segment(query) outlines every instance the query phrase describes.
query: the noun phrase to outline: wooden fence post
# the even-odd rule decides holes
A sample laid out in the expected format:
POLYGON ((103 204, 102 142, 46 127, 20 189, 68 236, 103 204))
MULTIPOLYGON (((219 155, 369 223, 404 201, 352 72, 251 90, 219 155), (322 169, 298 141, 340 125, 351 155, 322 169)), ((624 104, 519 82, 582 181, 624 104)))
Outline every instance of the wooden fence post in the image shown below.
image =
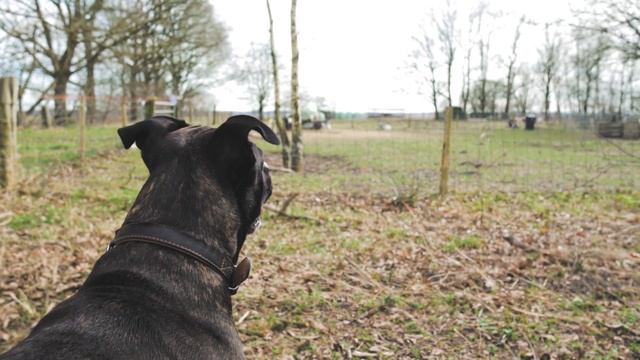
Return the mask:
POLYGON ((128 126, 127 125, 128 121, 127 116, 127 108, 126 101, 123 100, 121 103, 121 123, 122 127, 128 126))
POLYGON ((144 106, 144 118, 147 119, 152 118, 155 112, 155 100, 153 99, 147 99, 144 106))
POLYGON ((49 109, 45 103, 41 108, 42 122, 42 126, 47 129, 52 127, 53 122, 52 115, 49 109))
POLYGON ((17 99, 18 91, 17 80, 13 77, 7 77, 5 78, 0 78, 0 188, 10 188, 15 184, 16 178, 17 142, 17 109, 18 103, 17 99))
POLYGON ((442 152, 441 164, 440 173, 440 183, 439 192, 440 196, 445 196, 448 192, 449 169, 450 161, 450 152, 451 130, 451 126, 453 114, 453 107, 448 107, 445 112, 444 133, 442 152))
POLYGON ((78 113, 78 123, 80 136, 79 143, 79 155, 82 162, 84 160, 85 152, 85 147, 86 141, 85 143, 86 131, 86 97, 81 94, 80 99, 78 113))

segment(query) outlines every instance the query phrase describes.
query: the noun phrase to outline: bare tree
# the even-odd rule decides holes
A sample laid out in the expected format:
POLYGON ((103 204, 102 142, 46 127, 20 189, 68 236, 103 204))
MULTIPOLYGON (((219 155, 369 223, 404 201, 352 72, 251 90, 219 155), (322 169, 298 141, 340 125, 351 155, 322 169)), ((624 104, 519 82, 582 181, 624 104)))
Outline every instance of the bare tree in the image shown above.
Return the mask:
POLYGON ((421 94, 423 88, 429 88, 428 92, 435 114, 435 119, 440 119, 438 100, 441 93, 436 73, 440 64, 437 59, 441 54, 446 70, 446 81, 444 82, 446 89, 442 95, 446 98, 448 106, 452 106, 452 96, 451 91, 453 66, 459 37, 456 29, 457 13, 448 0, 446 9, 440 13, 432 10, 429 15, 429 22, 421 24, 420 34, 412 38, 416 44, 416 49, 411 53, 410 58, 409 69, 412 74, 417 77, 419 85, 419 91, 421 94), (440 53, 436 53, 436 40, 438 41, 440 53), (431 33, 438 33, 436 38, 431 33))
POLYGON ((563 93, 563 84, 562 79, 560 76, 556 76, 553 81, 553 93, 556 106, 556 119, 561 120, 562 118, 562 105, 563 101, 562 97, 563 93))
POLYGON ((211 4, 204 0, 186 2, 175 0, 156 0, 150 3, 145 0, 134 0, 127 9, 130 14, 146 24, 141 30, 130 35, 126 41, 111 49, 114 57, 121 66, 123 72, 121 79, 123 94, 127 94, 130 100, 130 120, 136 120, 137 114, 135 110, 140 100, 145 96, 165 96, 169 92, 179 99, 178 107, 180 111, 188 99, 198 94, 198 90, 210 80, 214 71, 227 57, 229 53, 226 28, 215 18, 211 4))
POLYGON ((640 59, 640 7, 636 0, 590 0, 587 6, 583 7, 575 13, 583 21, 576 27, 596 33, 599 33, 607 36, 610 40, 611 47, 619 51, 628 59, 640 59))
POLYGON ((302 132, 299 99, 298 68, 299 54, 297 40, 296 17, 296 10, 297 0, 292 0, 291 5, 291 46, 292 56, 291 79, 291 106, 292 128, 292 146, 291 161, 292 169, 297 172, 302 172, 304 168, 303 157, 303 149, 302 132))
POLYGON ((281 118, 280 109, 280 92, 278 72, 278 66, 273 27, 273 19, 269 0, 266 0, 267 9, 269 18, 270 49, 270 50, 274 90, 274 120, 281 140, 282 152, 282 160, 284 168, 289 168, 290 162, 290 141, 285 127, 281 118))
POLYGON ((631 112, 635 112, 634 100, 636 97, 634 89, 634 85, 636 78, 635 79, 636 69, 636 60, 630 60, 624 65, 627 65, 629 69, 628 71, 626 83, 626 92, 628 100, 628 110, 631 112))
POLYGON ((520 114, 526 114, 529 108, 529 104, 531 103, 531 99, 530 88, 532 81, 531 73, 526 65, 522 65, 518 70, 518 77, 520 80, 519 84, 515 87, 514 96, 515 104, 516 108, 520 114))
POLYGON ((24 114, 32 112, 43 100, 47 91, 51 89, 52 85, 43 90, 38 87, 33 85, 34 80, 38 75, 38 69, 37 65, 31 58, 30 54, 25 54, 22 50, 22 46, 14 41, 9 40, 5 42, 0 51, 4 56, 0 58, 0 73, 14 74, 18 80, 18 92, 17 96, 18 104, 18 125, 22 124, 24 118, 24 114), (24 110, 24 100, 27 92, 39 94, 38 98, 33 106, 27 111, 24 110))
POLYGON ((443 14, 441 14, 439 19, 433 19, 436 24, 440 43, 441 50, 444 56, 447 73, 447 79, 446 83, 447 89, 447 93, 446 93, 448 105, 450 108, 452 106, 451 83, 452 68, 455 57, 457 38, 455 24, 457 20, 457 12, 452 7, 450 1, 447 1, 447 7, 443 14))
MULTIPOLYGON (((187 2, 178 2, 168 7, 161 26, 160 34, 164 41, 160 43, 164 51, 163 55, 168 75, 171 92, 181 99, 188 99, 196 94, 199 87, 203 85, 202 79, 210 77, 212 73, 227 57, 229 53, 226 28, 214 15, 212 6, 208 0, 192 0, 187 2)), ((263 47, 260 51, 260 71, 255 74, 260 73, 262 79, 265 72, 267 48, 263 47)), ((260 80, 261 84, 268 81, 268 76, 266 80, 260 80)), ((258 69, 257 65, 254 69, 258 69)))
MULTIPOLYGON (((35 0, 31 2, 6 2, 0 9, 0 29, 21 44, 24 51, 30 55, 37 66, 46 75, 51 77, 54 82, 55 108, 55 117, 57 124, 66 121, 66 101, 67 89, 71 76, 81 70, 75 55, 81 39, 81 30, 85 17, 91 15, 84 12, 84 8, 79 0, 51 1, 35 0)), ((88 8, 90 12, 95 10, 96 6, 88 8)))
POLYGON ((551 86, 554 79, 557 74, 559 61, 558 56, 560 45, 560 41, 558 35, 556 34, 552 36, 549 32, 550 24, 545 24, 545 41, 542 48, 538 50, 539 58, 537 66, 537 70, 541 75, 542 88, 544 103, 543 107, 545 120, 549 120, 549 112, 551 96, 551 86))
POLYGON ((576 29, 574 32, 574 40, 576 44, 576 50, 573 58, 575 75, 575 83, 573 91, 577 99, 579 112, 584 116, 588 116, 590 108, 593 111, 595 103, 593 100, 594 94, 599 92, 599 82, 600 74, 599 65, 604 58, 608 49, 608 45, 604 36, 598 35, 595 39, 587 32, 582 29, 576 29))
POLYGON ((97 66, 101 61, 104 54, 109 50, 120 43, 125 41, 128 37, 142 29, 143 23, 136 17, 129 16, 127 8, 118 3, 104 0, 89 2, 83 1, 84 20, 81 24, 81 36, 84 49, 84 57, 81 61, 85 71, 86 77, 83 89, 87 102, 86 114, 90 122, 95 120, 96 114, 96 86, 95 71, 97 66))
POLYGON ((265 44, 252 44, 244 58, 240 63, 240 67, 238 70, 239 79, 247 85, 247 89, 252 102, 257 105, 258 109, 259 119, 264 120, 264 106, 272 88, 272 74, 270 54, 270 46, 265 44))
POLYGON ((422 31, 420 36, 414 37, 414 40, 417 45, 417 49, 411 54, 410 71, 419 79, 421 91, 422 87, 426 85, 429 89, 428 93, 435 112, 435 120, 441 119, 438 108, 438 100, 439 88, 436 76, 436 70, 438 66, 434 49, 435 42, 426 26, 422 26, 422 31))
POLYGON ((479 57, 480 85, 476 93, 478 106, 477 110, 484 114, 487 106, 487 84, 488 78, 489 58, 491 31, 487 31, 483 26, 483 22, 485 15, 490 15, 488 3, 481 1, 476 9, 472 14, 472 18, 477 22, 477 34, 479 38, 477 43, 479 51, 479 57))
POLYGON ((635 76, 637 60, 631 60, 633 59, 623 58, 618 73, 618 88, 616 94, 617 100, 612 100, 615 104, 615 110, 620 118, 624 117, 624 112, 628 111, 632 113, 635 112, 634 102, 635 76))
POLYGON ((516 72, 515 66, 517 59, 517 48, 521 33, 521 28, 525 21, 525 17, 523 15, 519 21, 516 27, 514 37, 512 44, 511 51, 507 64, 506 93, 505 97, 506 97, 504 112, 504 117, 509 117, 510 108, 514 85, 514 80, 516 72))
POLYGON ((461 99, 463 112, 466 114, 470 98, 471 78, 471 66, 472 54, 474 46, 473 40, 474 22, 476 18, 472 13, 469 17, 468 33, 464 45, 466 48, 464 59, 464 63, 462 83, 461 99))
POLYGON ((498 103, 502 100, 501 95, 506 93, 505 85, 502 81, 494 80, 490 80, 486 82, 487 103, 487 107, 490 113, 494 116, 498 113, 498 103))

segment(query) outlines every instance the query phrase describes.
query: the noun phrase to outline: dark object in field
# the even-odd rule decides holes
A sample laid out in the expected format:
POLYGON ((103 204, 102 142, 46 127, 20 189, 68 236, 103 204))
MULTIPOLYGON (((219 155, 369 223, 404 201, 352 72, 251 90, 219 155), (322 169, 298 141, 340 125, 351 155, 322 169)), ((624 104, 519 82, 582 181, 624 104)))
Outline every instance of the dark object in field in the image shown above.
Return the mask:
POLYGON ((508 127, 513 129, 517 129, 518 128, 517 121, 514 119, 509 119, 508 122, 508 127))
POLYGON ((453 109, 453 120, 467 120, 467 115, 465 111, 464 111, 462 107, 454 106, 453 109))
POLYGON ((621 122, 601 122, 597 124, 597 131, 599 136, 610 138, 622 138, 624 131, 624 124, 621 122))
POLYGON ((271 195, 271 180, 260 150, 248 140, 248 132, 256 130, 270 143, 279 145, 279 140, 271 129, 253 117, 236 115, 216 129, 189 125, 185 122, 168 116, 158 116, 118 130, 124 146, 128 149, 135 142, 150 173, 109 250, 98 260, 89 276, 78 292, 57 306, 35 326, 29 336, 11 350, 0 356, 1 360, 30 359, 243 359, 242 345, 232 318, 231 296, 236 286, 248 277, 248 261, 234 267, 246 237, 257 228, 262 206, 271 195))
MULTIPOLYGON (((468 118, 467 114, 466 113, 463 109, 462 107, 457 106, 453 106, 452 109, 452 120, 467 120, 468 118)), ((471 117, 484 118, 489 117, 485 114, 471 113, 471 117)), ((440 120, 444 121, 445 117, 443 116, 440 118, 436 120, 440 120)), ((448 110, 448 106, 446 109, 445 107, 443 114, 445 114, 448 110)))
POLYGON ((597 132, 599 136, 607 138, 615 138, 636 139, 640 139, 640 123, 636 121, 632 121, 624 123, 620 121, 608 121, 604 122, 599 122, 597 125, 597 132))
POLYGON ((535 129, 536 117, 533 115, 527 115, 524 120, 525 124, 525 130, 533 130, 535 129))
POLYGON ((627 122, 624 124, 623 137, 623 138, 628 139, 640 139, 640 122, 636 121, 630 121, 632 122, 627 122))

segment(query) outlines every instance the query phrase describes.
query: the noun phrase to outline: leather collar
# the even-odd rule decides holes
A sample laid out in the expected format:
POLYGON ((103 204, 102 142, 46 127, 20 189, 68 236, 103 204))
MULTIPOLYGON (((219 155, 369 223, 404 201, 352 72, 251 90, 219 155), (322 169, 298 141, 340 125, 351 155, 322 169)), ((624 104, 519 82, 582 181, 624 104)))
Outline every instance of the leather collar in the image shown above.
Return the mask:
POLYGON ((151 244, 173 250, 200 262, 220 274, 228 285, 228 289, 232 295, 236 293, 241 283, 248 278, 251 268, 251 260, 247 257, 235 266, 232 260, 218 250, 208 247, 204 242, 193 237, 166 226, 151 224, 127 224, 116 231, 116 235, 109 245, 107 251, 120 245, 129 242, 137 242, 151 244))

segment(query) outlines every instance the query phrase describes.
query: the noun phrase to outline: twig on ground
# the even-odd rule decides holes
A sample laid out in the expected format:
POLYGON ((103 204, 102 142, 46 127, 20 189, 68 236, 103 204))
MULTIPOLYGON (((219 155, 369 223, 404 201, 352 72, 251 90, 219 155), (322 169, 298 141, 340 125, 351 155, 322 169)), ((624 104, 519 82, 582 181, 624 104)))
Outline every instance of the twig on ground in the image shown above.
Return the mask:
POLYGON ((310 221, 315 222, 319 225, 322 225, 324 222, 320 219, 302 215, 296 215, 288 214, 286 211, 289 206, 294 199, 300 194, 294 193, 289 195, 289 196, 283 203, 280 208, 278 208, 272 205, 266 204, 262 207, 277 214, 276 215, 285 217, 293 219, 310 221))
POLYGON ((282 213, 286 213, 286 211, 288 207, 291 203, 298 195, 298 193, 293 193, 291 194, 290 194, 286 200, 285 200, 280 208, 279 212, 282 213))
POLYGON ((13 217, 14 213, 10 211, 5 212, 1 213, 0 214, 0 226, 3 226, 9 224, 13 217))
POLYGON ((269 171, 272 172, 280 172, 289 173, 293 173, 295 172, 291 169, 282 167, 276 167, 269 165, 269 171))
POLYGON ((618 331, 623 330, 635 336, 640 336, 640 332, 633 329, 623 324, 608 324, 604 323, 604 326, 608 329, 614 331, 618 331))
POLYGON ((293 215, 285 213, 281 213, 279 209, 273 206, 271 206, 266 204, 262 207, 268 210, 276 213, 276 215, 298 220, 303 220, 315 222, 320 225, 324 224, 325 223, 321 220, 316 218, 300 215, 293 215))
POLYGON ((236 326, 240 325, 250 315, 252 311, 250 310, 246 312, 238 319, 237 323, 236 321, 236 326))

